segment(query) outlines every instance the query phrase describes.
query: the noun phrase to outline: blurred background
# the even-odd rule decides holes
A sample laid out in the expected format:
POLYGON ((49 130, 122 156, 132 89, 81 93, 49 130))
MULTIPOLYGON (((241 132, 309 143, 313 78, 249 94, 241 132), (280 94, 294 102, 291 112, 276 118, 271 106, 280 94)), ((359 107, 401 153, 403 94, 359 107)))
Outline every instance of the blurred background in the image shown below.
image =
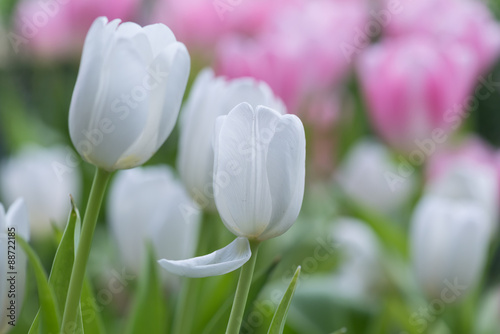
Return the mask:
MULTIPOLYGON (((51 224, 63 227, 70 208, 69 192, 84 213, 94 167, 81 161, 72 146, 68 131, 68 112, 86 32, 98 15, 144 25, 161 22, 169 26, 178 40, 186 44, 193 63, 185 99, 195 78, 202 69, 210 66, 216 74, 227 78, 252 77, 267 83, 291 113, 298 115, 306 127, 307 145, 306 193, 300 218, 288 233, 265 244, 257 268, 270 271, 269 282, 248 312, 244 333, 264 333, 276 304, 275 292, 283 291, 296 266, 302 265, 303 273, 284 333, 331 333, 343 327, 350 333, 410 333, 499 334, 500 330, 500 255, 497 250, 500 179, 500 22, 500 1, 454 0, 0 0, 0 202, 8 206, 19 196, 25 197, 30 214, 32 243, 49 270, 56 247, 51 224)), ((119 227, 108 222, 114 219, 112 191, 104 206, 89 267, 99 309, 109 333, 118 333, 124 326, 137 283, 135 278, 125 282, 121 290, 99 300, 99 294, 123 270, 140 273, 126 253, 119 227)), ((204 279, 206 295, 193 312, 197 317, 192 333, 219 333, 236 280, 236 275, 204 279)), ((165 144, 146 165, 169 165, 175 182, 179 183, 175 169, 180 129, 176 128, 165 144)), ((36 298, 27 299, 15 333, 25 333, 37 308, 36 298)), ((181 284, 179 279, 166 277, 165 292, 171 318, 181 284)), ((28 296, 34 295, 35 287, 32 277, 28 281, 28 296)), ((171 213, 165 213, 165 222, 174 219, 171 213)), ((143 249, 139 242, 130 249, 143 249)), ((188 236, 184 243, 196 243, 188 236)))

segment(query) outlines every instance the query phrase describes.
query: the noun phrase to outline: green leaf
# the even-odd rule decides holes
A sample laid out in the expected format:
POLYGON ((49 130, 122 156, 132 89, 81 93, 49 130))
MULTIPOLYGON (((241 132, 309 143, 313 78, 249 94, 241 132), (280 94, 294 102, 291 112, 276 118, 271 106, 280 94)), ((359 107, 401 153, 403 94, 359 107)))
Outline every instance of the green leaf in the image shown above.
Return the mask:
MULTIPOLYGON (((55 255, 49 279, 49 283, 55 294, 59 314, 63 313, 67 295, 71 273, 73 267, 75 247, 74 238, 75 240, 75 229, 79 229, 81 222, 80 215, 72 198, 71 197, 72 208, 69 216, 68 221, 55 255)), ((38 329, 40 313, 39 311, 30 330, 30 334, 38 333, 38 329)), ((76 330, 74 328, 69 330, 76 330)))
POLYGON ((284 295, 275 313, 273 318, 269 329, 268 334, 282 334, 285 326, 286 319, 290 305, 297 286, 298 280, 300 274, 301 268, 299 265, 284 295))
POLYGON ((148 243, 146 257, 140 280, 135 302, 126 333, 133 334, 137 333, 160 334, 166 333, 167 327, 167 311, 162 289, 161 281, 157 271, 157 261, 152 246, 148 243))
POLYGON ((84 333, 97 334, 101 334, 105 333, 103 322, 98 309, 90 281, 87 277, 84 282, 82 294, 81 299, 81 310, 84 333))
POLYGON ((38 289, 40 308, 40 325, 43 333, 55 334, 59 333, 59 324, 60 317, 57 305, 55 294, 48 282, 46 273, 39 258, 27 242, 17 234, 16 239, 25 252, 34 270, 38 289))

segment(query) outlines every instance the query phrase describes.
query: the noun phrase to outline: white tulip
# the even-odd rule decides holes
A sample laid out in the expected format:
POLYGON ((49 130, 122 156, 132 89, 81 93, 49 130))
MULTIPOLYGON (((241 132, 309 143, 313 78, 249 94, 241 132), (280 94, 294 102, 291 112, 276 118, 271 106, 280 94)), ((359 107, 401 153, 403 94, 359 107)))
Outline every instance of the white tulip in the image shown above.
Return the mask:
POLYGON ((279 236, 288 230, 296 220, 303 200, 305 176, 305 136, 302 122, 294 115, 281 115, 277 112, 264 106, 259 106, 255 109, 247 103, 241 103, 227 115, 218 118, 216 132, 214 172, 216 192, 215 197, 217 208, 226 227, 235 235, 261 241, 279 236))
POLYGON ((114 20, 109 23, 104 16, 95 20, 89 31, 85 42, 78 76, 71 103, 69 117, 69 128, 72 141, 81 156, 88 162, 108 171, 131 168, 143 164, 155 153, 168 137, 175 124, 189 74, 190 58, 184 45, 176 40, 171 30, 164 25, 158 24, 141 27, 134 23, 128 22, 120 24, 120 20, 114 20))
POLYGON ((119 172, 112 184, 109 196, 108 207, 109 222, 123 260, 127 267, 139 272, 143 263, 146 242, 151 240, 157 256, 175 259, 182 259, 194 255, 198 237, 198 231, 200 219, 200 212, 191 210, 186 211, 186 207, 192 208, 193 204, 182 183, 174 177, 172 170, 166 166, 153 166, 133 169, 119 172))
POLYGON ((81 178, 79 168, 67 166, 67 157, 70 152, 61 147, 46 148, 34 147, 26 147, 20 152, 4 161, 0 167, 0 192, 5 203, 13 203, 18 197, 23 197, 28 208, 32 232, 34 236, 42 236, 51 234, 53 230, 51 225, 52 221, 62 228, 66 225, 71 206, 69 194, 72 194, 75 198, 79 198, 81 178))
POLYGON ((393 160, 388 149, 383 145, 372 140, 363 140, 354 146, 342 162, 336 175, 335 176, 343 190, 350 198, 366 206, 385 214, 391 214, 409 200, 415 188, 416 183, 414 175, 405 175, 405 177, 401 177, 398 171, 398 165, 393 160))
POLYGON ((215 77, 212 70, 204 69, 197 77, 191 90, 189 98, 181 111, 179 154, 177 162, 177 166, 182 179, 191 195, 203 209, 215 210, 215 205, 213 191, 213 170, 214 160, 213 141, 215 121, 218 116, 226 115, 238 104, 244 101, 255 107, 259 105, 264 105, 276 110, 282 114, 286 113, 284 105, 273 93, 267 84, 251 78, 241 78, 228 80, 223 77, 215 77))
POLYGON ((442 176, 429 184, 426 189, 427 192, 438 196, 443 196, 447 198, 461 200, 475 203, 484 208, 489 217, 489 222, 491 226, 491 236, 493 237, 497 229, 498 209, 498 203, 499 197, 498 190, 497 171, 491 166, 483 164, 461 162, 457 162, 442 176))
POLYGON ((484 207, 475 202, 454 199, 433 195, 426 195, 417 206, 412 219, 411 234, 411 249, 414 268, 417 280, 421 288, 429 298, 439 298, 448 303, 452 302, 473 289, 483 271, 488 250, 488 245, 490 237, 490 223, 488 215, 484 207))
POLYGON ((199 277, 220 275, 241 267, 251 256, 250 241, 258 242, 281 235, 289 229, 296 219, 300 210, 304 193, 305 171, 305 133, 301 122, 295 115, 282 115, 276 111, 263 106, 253 107, 247 103, 240 103, 226 116, 221 116, 216 120, 215 142, 214 179, 215 201, 221 217, 226 227, 239 237, 228 246, 211 254, 193 259, 175 261, 163 259, 158 262, 166 269, 183 276, 199 277))
POLYGON ((365 223, 353 218, 343 217, 338 219, 332 227, 330 233, 332 239, 336 246, 337 251, 342 254, 342 260, 337 271, 333 275, 333 288, 338 295, 350 300, 353 299, 362 300, 367 298, 374 293, 371 291, 381 277, 380 263, 381 247, 377 237, 371 228, 365 223))
POLYGON ((3 205, 0 203, 0 333, 3 333, 5 329, 17 323, 21 309, 24 296, 26 275, 26 256, 16 241, 15 245, 15 249, 11 247, 15 244, 12 238, 17 234, 27 240, 29 239, 29 223, 27 210, 23 200, 18 198, 11 206, 6 215, 3 205), (7 307, 13 307, 10 305, 14 305, 15 311, 11 312, 7 307), (15 281, 8 281, 12 276, 15 276, 15 281), (17 274, 9 274, 14 271, 17 274), (13 259, 9 258, 13 255, 13 259))

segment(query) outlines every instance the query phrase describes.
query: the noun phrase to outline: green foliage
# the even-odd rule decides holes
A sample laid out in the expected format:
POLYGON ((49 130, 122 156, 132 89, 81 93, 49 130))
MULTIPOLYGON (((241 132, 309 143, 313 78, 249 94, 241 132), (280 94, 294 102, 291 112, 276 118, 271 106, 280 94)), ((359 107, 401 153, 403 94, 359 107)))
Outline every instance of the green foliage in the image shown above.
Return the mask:
POLYGON ((268 334, 279 334, 283 333, 284 328, 289 308, 298 283, 298 279, 301 271, 301 267, 299 266, 296 271, 282 299, 276 311, 272 320, 271 325, 269 329, 268 334))

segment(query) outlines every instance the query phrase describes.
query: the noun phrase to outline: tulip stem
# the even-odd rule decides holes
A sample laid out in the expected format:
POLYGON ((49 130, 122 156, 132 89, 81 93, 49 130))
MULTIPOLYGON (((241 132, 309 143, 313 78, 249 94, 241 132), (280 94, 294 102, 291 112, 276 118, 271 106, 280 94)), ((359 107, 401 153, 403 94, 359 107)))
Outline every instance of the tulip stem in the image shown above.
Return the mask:
POLYGON ((241 268, 240 275, 230 316, 226 332, 226 334, 239 334, 249 291, 250 289, 260 242, 250 241, 251 250, 252 256, 245 265, 241 268))
POLYGON ((82 226, 82 229, 76 255, 73 266, 70 280, 61 329, 61 334, 73 333, 77 319, 77 316, 86 269, 94 232, 98 216, 106 188, 108 182, 112 173, 97 168, 91 190, 82 226))

